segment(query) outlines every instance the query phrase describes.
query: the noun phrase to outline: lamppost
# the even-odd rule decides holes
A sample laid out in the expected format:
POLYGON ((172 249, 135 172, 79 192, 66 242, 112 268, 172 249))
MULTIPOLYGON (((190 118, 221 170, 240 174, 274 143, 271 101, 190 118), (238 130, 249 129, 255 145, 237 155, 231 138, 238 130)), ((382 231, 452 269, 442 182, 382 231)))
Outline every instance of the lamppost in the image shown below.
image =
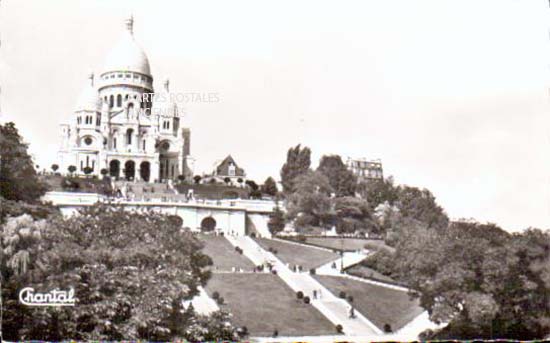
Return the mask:
POLYGON ((340 271, 342 275, 344 272, 344 265, 343 261, 344 257, 344 250, 343 245, 344 247, 344 241, 343 237, 340 237, 341 249, 340 248, 341 258, 341 267, 340 271))

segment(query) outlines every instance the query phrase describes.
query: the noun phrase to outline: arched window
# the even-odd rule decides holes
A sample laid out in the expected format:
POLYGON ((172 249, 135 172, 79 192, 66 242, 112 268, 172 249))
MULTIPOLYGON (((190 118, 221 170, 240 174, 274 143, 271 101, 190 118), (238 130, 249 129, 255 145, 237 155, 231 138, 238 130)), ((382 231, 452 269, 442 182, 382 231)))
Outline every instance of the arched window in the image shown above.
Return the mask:
POLYGON ((142 148, 144 152, 146 149, 146 140, 144 139, 142 143, 142 148))
POLYGON ((121 107, 122 105, 122 97, 119 93, 117 96, 117 107, 121 107))
POLYGON ((113 148, 116 149, 117 147, 117 141, 116 137, 114 138, 113 139, 113 148))
POLYGON ((86 156, 86 167, 90 166, 89 165, 89 156, 86 156))
POLYGON ((127 132, 127 145, 131 145, 132 143, 132 137, 133 131, 132 129, 128 129, 127 132))
POLYGON ((110 95, 109 100, 109 106, 111 109, 114 105, 114 95, 110 95))

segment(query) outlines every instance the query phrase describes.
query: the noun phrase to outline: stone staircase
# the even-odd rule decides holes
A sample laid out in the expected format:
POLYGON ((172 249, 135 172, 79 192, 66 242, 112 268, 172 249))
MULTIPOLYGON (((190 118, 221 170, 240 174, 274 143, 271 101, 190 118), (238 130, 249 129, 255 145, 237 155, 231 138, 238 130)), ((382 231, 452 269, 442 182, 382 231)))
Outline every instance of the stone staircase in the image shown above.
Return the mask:
POLYGON ((269 217, 263 214, 252 214, 252 213, 248 215, 248 218, 251 222, 254 227, 255 231, 257 232, 260 237, 268 238, 272 238, 272 235, 267 225, 269 220, 269 217))
POLYGON ((349 318, 349 313, 350 305, 344 300, 337 297, 310 275, 307 273, 296 273, 292 271, 281 261, 273 254, 265 250, 252 239, 247 236, 227 236, 227 238, 233 245, 241 248, 246 256, 258 265, 268 262, 272 264, 278 275, 294 292, 301 291, 311 299, 311 304, 335 325, 341 324, 344 332, 348 335, 382 335, 381 329, 379 329, 359 312, 355 310, 356 318, 349 318), (316 299, 313 298, 313 291, 316 291, 320 296, 316 299))

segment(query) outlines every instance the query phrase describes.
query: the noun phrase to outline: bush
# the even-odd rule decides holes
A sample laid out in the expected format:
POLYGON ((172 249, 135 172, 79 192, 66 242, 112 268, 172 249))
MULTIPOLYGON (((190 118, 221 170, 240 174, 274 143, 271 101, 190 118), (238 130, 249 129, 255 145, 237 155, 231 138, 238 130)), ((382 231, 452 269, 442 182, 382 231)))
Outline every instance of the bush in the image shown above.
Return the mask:
POLYGON ((390 324, 386 323, 385 323, 383 327, 383 329, 385 333, 389 333, 393 332, 390 324))
POLYGON ((339 297, 342 299, 346 299, 346 293, 344 291, 340 291, 339 293, 339 297))
POLYGON ((335 328, 336 328, 336 332, 339 333, 343 333, 343 328, 341 324, 337 324, 335 328))
POLYGON ((91 174, 93 171, 93 169, 91 167, 87 166, 88 167, 84 167, 83 172, 87 175, 91 174))
POLYGON ((316 273, 316 269, 315 268, 311 268, 309 272, 310 272, 311 275, 315 275, 316 273))
POLYGON ((212 295, 212 298, 215 300, 219 299, 220 295, 219 292, 215 291, 214 291, 212 295))
POLYGON ((256 238, 256 234, 257 233, 253 232, 251 233, 250 234, 251 239, 252 238, 256 238))
POLYGON ((303 299, 304 295, 302 291, 298 291, 296 294, 297 299, 299 300, 303 299))
POLYGON ((224 303, 224 298, 222 297, 218 297, 220 298, 216 299, 217 304, 219 305, 223 305, 224 303))
POLYGON ((239 337, 243 338, 247 336, 249 332, 248 331, 247 327, 245 326, 243 326, 237 329, 237 333, 239 336, 239 337))
POLYGON ((303 302, 306 304, 310 304, 310 300, 311 301, 309 297, 310 296, 306 296, 303 298, 303 302))
POLYGON ((305 243, 307 239, 304 235, 299 235, 295 237, 297 238, 296 239, 298 242, 305 243))
POLYGON ((348 302, 352 303, 354 299, 355 298, 351 295, 347 295, 349 296, 347 298, 348 302))

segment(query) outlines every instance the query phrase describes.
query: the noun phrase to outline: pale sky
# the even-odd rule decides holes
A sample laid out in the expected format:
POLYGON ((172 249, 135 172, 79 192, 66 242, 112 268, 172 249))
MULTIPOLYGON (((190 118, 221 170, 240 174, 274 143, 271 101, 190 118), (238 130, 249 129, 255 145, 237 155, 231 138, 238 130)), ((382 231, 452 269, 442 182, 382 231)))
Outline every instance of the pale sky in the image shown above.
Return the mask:
POLYGON ((60 123, 69 119, 89 71, 101 72, 102 63, 123 29, 123 19, 133 13, 135 38, 148 55, 157 90, 167 77, 174 92, 217 93, 219 103, 187 103, 184 121, 192 133, 192 154, 197 160, 195 172, 210 171, 213 163, 231 153, 252 179, 261 182, 269 175, 277 177, 289 147, 300 143, 313 149, 313 166, 324 153, 383 160, 385 175, 393 175, 397 183, 429 188, 452 218, 473 218, 497 223, 512 232, 531 226, 550 229, 550 108, 548 99, 550 60, 550 11, 547 0, 275 1, 49 1, 3 0, 0 4, 0 87, 1 121, 16 121, 39 165, 46 167, 56 162, 60 123))

